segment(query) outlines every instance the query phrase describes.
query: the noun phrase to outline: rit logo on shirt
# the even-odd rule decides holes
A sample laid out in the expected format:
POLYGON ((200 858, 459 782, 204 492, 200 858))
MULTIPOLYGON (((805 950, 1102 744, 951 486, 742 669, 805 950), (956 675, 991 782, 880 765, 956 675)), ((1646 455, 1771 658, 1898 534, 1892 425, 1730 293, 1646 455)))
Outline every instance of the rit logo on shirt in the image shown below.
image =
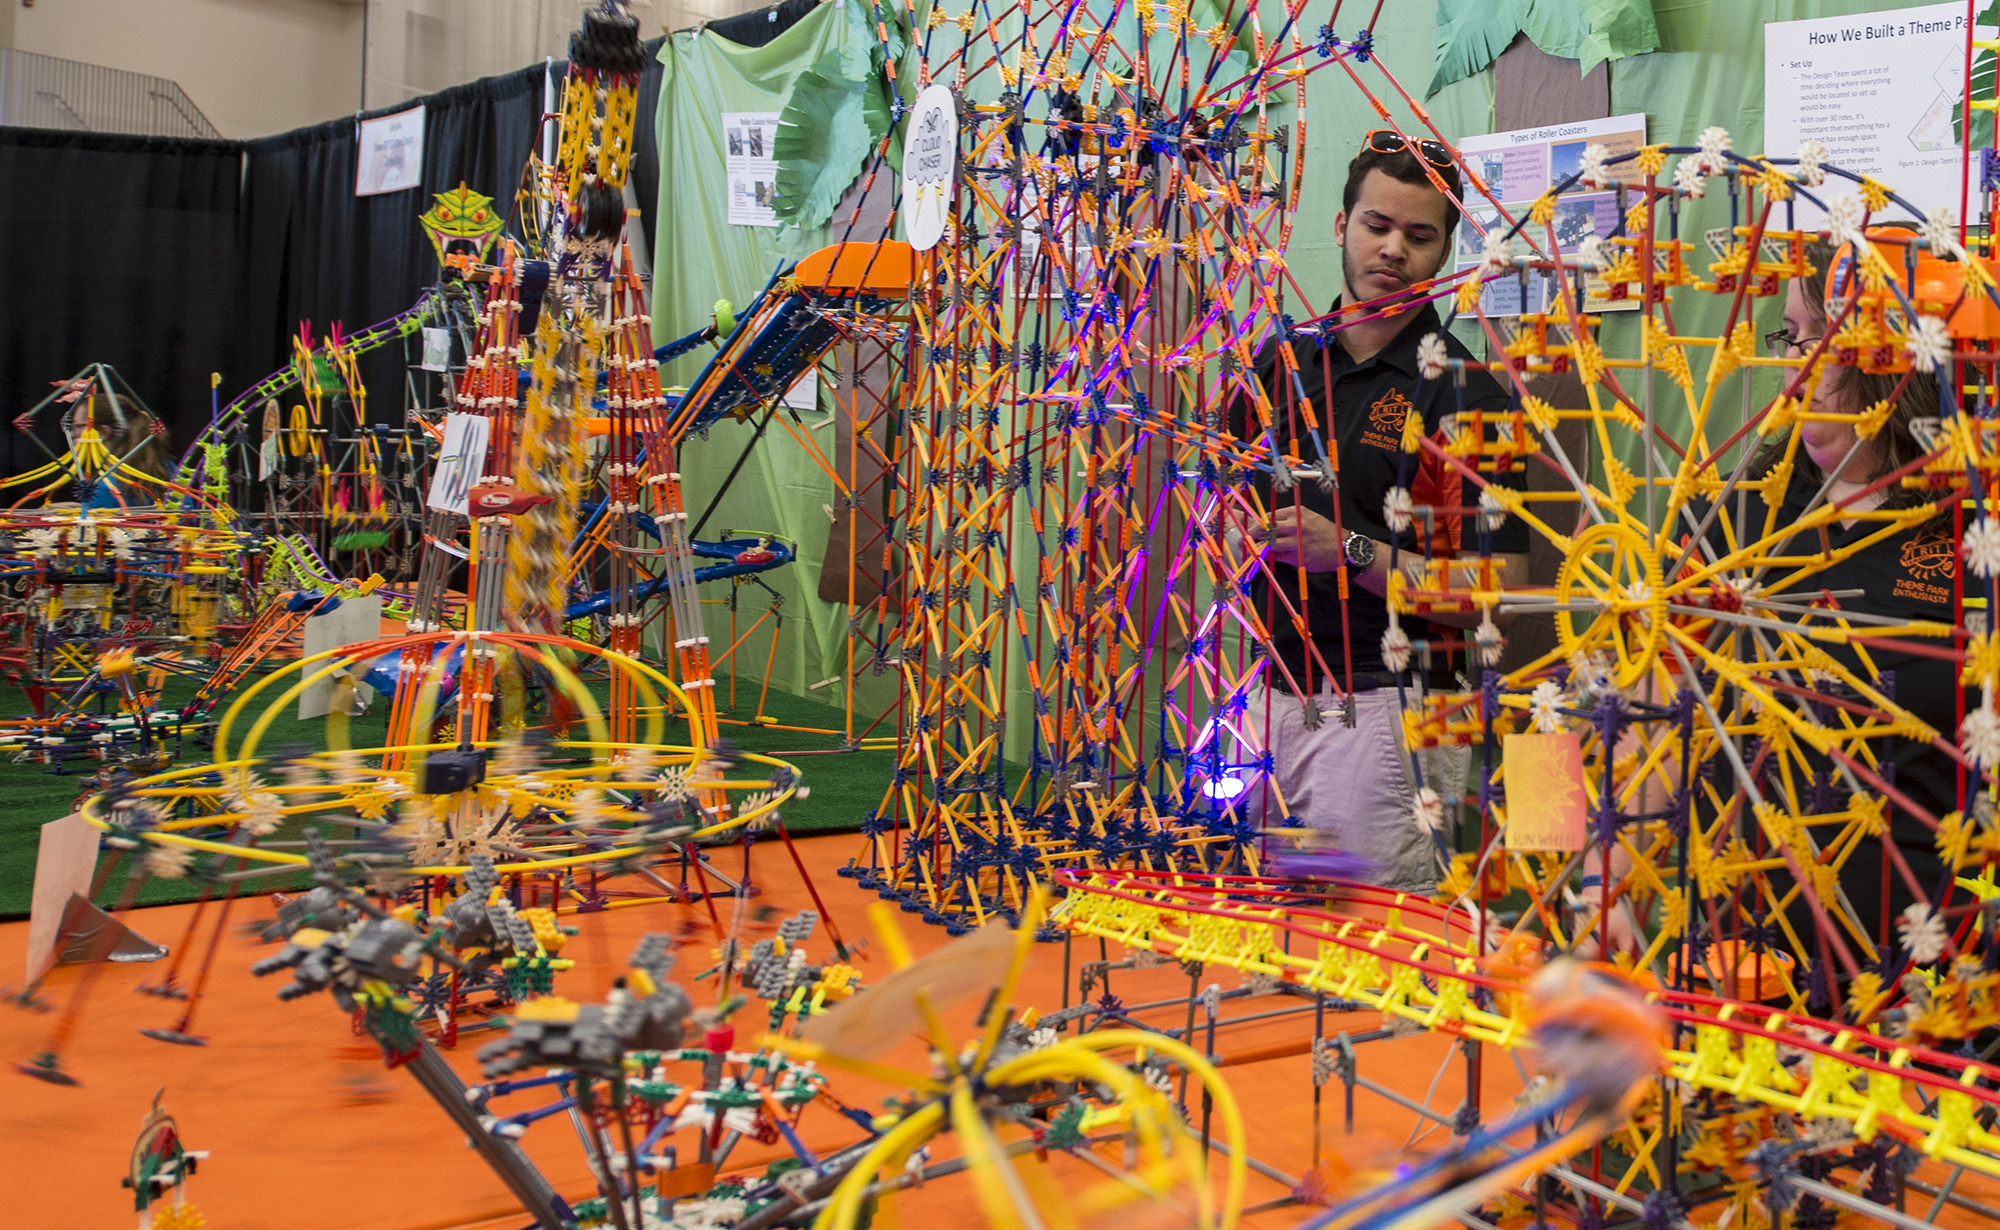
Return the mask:
POLYGON ((1360 437, 1360 443, 1393 452, 1400 451, 1406 417, 1413 405, 1400 391, 1392 389, 1370 406, 1368 422, 1360 437))
POLYGON ((1899 562, 1906 575, 1897 579, 1893 589, 1894 596, 1935 604, 1950 604, 1951 598, 1950 581, 1956 573, 1956 553, 1950 538, 1942 534, 1930 533, 1914 537, 1904 543, 1899 562))

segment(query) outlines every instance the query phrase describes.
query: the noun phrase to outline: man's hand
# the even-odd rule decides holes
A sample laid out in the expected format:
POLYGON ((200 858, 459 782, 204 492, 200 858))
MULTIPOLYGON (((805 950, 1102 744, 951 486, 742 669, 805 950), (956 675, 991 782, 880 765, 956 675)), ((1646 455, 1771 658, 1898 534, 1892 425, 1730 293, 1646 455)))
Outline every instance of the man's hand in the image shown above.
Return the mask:
POLYGON ((1268 546, 1268 559, 1273 562, 1291 564, 1310 572, 1332 572, 1345 561, 1343 536, 1330 519, 1302 506, 1285 506, 1275 509, 1266 523, 1249 522, 1244 527, 1245 540, 1250 547, 1268 546))

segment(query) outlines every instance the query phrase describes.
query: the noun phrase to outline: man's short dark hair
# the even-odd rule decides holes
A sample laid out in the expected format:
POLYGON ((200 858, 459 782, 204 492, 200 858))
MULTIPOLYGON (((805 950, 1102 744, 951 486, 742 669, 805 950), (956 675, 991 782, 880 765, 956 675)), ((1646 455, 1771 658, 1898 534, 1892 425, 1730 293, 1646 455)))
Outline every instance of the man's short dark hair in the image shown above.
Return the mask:
MULTIPOLYGON (((1387 154, 1365 146, 1350 163, 1343 195, 1343 212, 1351 217, 1368 172, 1379 171, 1391 178, 1407 184, 1421 184, 1434 187, 1423 163, 1408 148, 1387 154)), ((1455 165, 1448 168, 1430 167, 1447 185, 1444 237, 1448 246, 1453 240, 1462 215, 1454 198, 1461 196, 1461 183, 1458 169, 1455 165)))

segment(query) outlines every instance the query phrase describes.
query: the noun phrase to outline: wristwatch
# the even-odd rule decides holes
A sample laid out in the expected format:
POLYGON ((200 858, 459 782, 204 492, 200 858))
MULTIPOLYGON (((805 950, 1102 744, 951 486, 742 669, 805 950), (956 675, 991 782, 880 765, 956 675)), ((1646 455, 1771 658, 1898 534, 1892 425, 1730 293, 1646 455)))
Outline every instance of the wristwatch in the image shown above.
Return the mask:
POLYGON ((1346 562, 1357 568, 1366 569, 1373 563, 1377 552, 1377 545, 1375 541, 1357 532, 1348 532, 1343 544, 1343 550, 1346 562))

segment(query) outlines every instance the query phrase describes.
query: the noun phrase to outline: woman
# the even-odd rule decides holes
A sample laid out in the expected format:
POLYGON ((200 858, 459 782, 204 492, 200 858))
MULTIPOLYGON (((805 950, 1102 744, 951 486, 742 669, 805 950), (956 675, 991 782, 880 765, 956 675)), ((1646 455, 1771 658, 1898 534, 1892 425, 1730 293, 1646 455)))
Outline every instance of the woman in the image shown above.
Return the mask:
POLYGON ((63 422, 66 441, 73 451, 87 429, 94 429, 102 445, 119 463, 93 483, 83 505, 92 510, 119 510, 153 506, 159 497, 159 484, 170 473, 161 434, 153 430, 158 422, 149 412, 129 412, 109 395, 80 398, 63 422))
MULTIPOLYGON (((1872 374, 1826 361, 1808 407, 1817 414, 1853 415, 1894 398, 1886 423, 1864 440, 1851 422, 1804 421, 1794 451, 1788 433, 1779 433, 1750 461, 1745 477, 1767 480, 1790 453, 1792 465, 1772 526, 1795 525, 1811 506, 1843 503, 1852 514, 1925 505, 1937 494, 1878 481, 1924 455, 1911 424, 1939 413, 1938 385, 1933 375, 1872 374)), ((1955 624, 1954 586, 1957 563, 1948 508, 1920 523, 1882 536, 1841 560, 1761 597, 1829 611, 1811 623, 1830 627, 1837 613, 1955 624)), ((1949 739, 1957 724, 1956 664, 1912 651, 1818 644, 1852 674, 1949 739)), ((1876 950, 1897 947, 1897 918, 1916 899, 1898 871, 1884 866, 1882 838, 1864 836, 1842 862, 1838 885, 1876 950)), ((1911 802, 1936 818, 1957 809, 1956 761, 1924 741, 1895 738, 1870 740, 1881 759, 1875 773, 1911 802)), ((1822 241, 1806 246, 1814 274, 1789 282, 1782 328, 1765 336, 1773 357, 1800 359, 1816 352, 1830 325, 1826 306, 1829 271, 1846 271, 1842 250, 1822 241)), ((1927 825, 1892 800, 1889 835, 1931 905, 1941 904, 1950 887, 1927 825)), ((1834 762, 1799 743, 1790 783, 1803 815, 1845 810, 1853 790, 1834 762)), ((1770 543, 1766 555, 1809 556, 1855 544, 1881 532, 1883 522, 1850 518, 1770 543)), ((1737 904, 1714 901, 1721 940, 1765 922, 1770 900, 1782 901, 1794 882, 1788 872, 1769 872, 1769 899, 1745 881, 1737 904)), ((1820 936, 1813 911, 1800 895, 1785 910, 1809 960, 1843 980, 1844 969, 1820 936)), ((1727 501, 1736 546, 1762 538, 1769 511, 1763 494, 1739 486, 1727 501)), ((1777 756, 1765 756, 1758 785, 1765 798, 1783 806, 1786 779, 1777 756)), ((1737 828, 1755 856, 1772 857, 1772 844, 1746 811, 1737 828)), ((1614 947, 1632 947, 1628 921, 1616 910, 1608 921, 1614 947)), ((1579 891, 1586 914, 1596 914, 1603 891, 1590 875, 1579 891)), ((1714 789, 1724 800, 1739 792, 1731 767, 1720 763, 1714 789)), ((1836 922, 1834 928, 1860 968, 1870 963, 1851 932, 1836 922)), ((1807 829, 1823 851, 1841 829, 1831 823, 1807 829)), ((1732 549, 1716 518, 1708 539, 1718 558, 1732 549)), ((1767 586, 1798 569, 1774 565, 1759 579, 1767 586)), ((1840 722, 1839 707, 1821 707, 1817 721, 1840 722)), ((1883 244, 1895 267, 1903 264, 1900 247, 1883 244)), ((1696 807, 1713 817, 1704 792, 1696 791, 1696 807)), ((1849 693, 1839 699, 1873 707, 1868 697, 1849 693)), ((1624 859, 1615 857, 1613 874, 1622 874, 1624 859)))
MULTIPOLYGON (((1912 431, 1913 422, 1939 414, 1939 390, 1935 374, 1872 374, 1827 361, 1812 394, 1811 411, 1851 416, 1894 399, 1887 421, 1872 437, 1862 438, 1852 422, 1805 421, 1774 525, 1794 524, 1819 499, 1857 514, 1931 504, 1939 493, 1879 481, 1926 454, 1912 431)), ((1892 620, 1956 623, 1954 589, 1957 561, 1948 507, 1921 523, 1887 534, 1791 587, 1790 601, 1892 620)), ((1955 663, 1916 652, 1846 645, 1823 645, 1847 670, 1948 739, 1957 726, 1955 663)), ((1814 353, 1830 328, 1828 282, 1836 308, 1844 298, 1853 260, 1830 243, 1813 243, 1806 250, 1815 274, 1789 282, 1783 328, 1765 338, 1774 356, 1797 359, 1814 353)), ((1877 948, 1896 940, 1895 919, 1916 899, 1898 871, 1884 867, 1881 839, 1863 838, 1841 866, 1840 887, 1877 948)), ((1896 738, 1879 742, 1879 777, 1935 819, 1957 808, 1956 761, 1926 742, 1896 738)), ((1930 903, 1937 904, 1949 887, 1928 826, 1891 800, 1890 837, 1930 903)), ((1880 534, 1883 522, 1848 518, 1827 527, 1824 549, 1817 529, 1777 546, 1773 554, 1803 555, 1853 544, 1880 534)), ((1812 798, 1799 798, 1805 814, 1839 811, 1852 791, 1831 761, 1808 753, 1809 763, 1821 774, 1812 798)), ((1766 445, 1749 467, 1753 477, 1764 478, 1784 460, 1787 442, 1782 434, 1766 445)), ((1737 541, 1762 533, 1766 509, 1753 494, 1737 541)), ((1794 926, 1817 949, 1809 908, 1791 909, 1794 926)), ((1901 244, 1877 243, 1895 269, 1904 264, 1901 244)), ((1829 827, 1813 830, 1822 847, 1838 831, 1829 827)), ((1909 637, 1908 644, 1943 647, 1944 643, 1909 637)), ((1792 570, 1773 567, 1767 579, 1792 570)), ((1863 779, 1869 794, 1882 793, 1863 779)))

